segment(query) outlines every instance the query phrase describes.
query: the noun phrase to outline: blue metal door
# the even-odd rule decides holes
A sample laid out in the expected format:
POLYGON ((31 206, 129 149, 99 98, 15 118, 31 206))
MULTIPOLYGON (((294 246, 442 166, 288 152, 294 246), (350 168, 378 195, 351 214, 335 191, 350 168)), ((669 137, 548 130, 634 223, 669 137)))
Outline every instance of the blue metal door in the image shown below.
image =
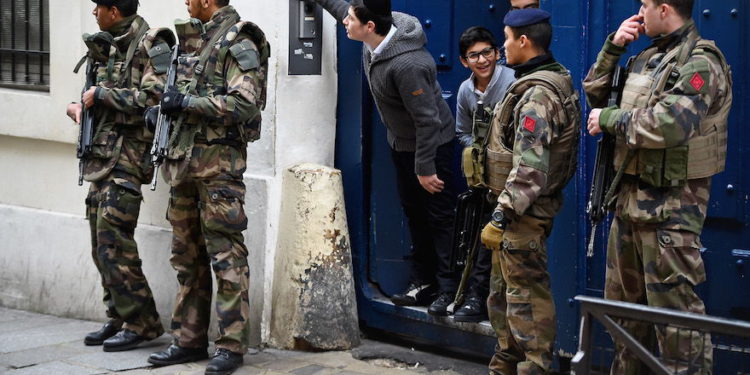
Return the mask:
MULTIPOLYGON (((486 354, 491 353, 494 341, 487 326, 458 325, 428 316, 424 310, 392 306, 386 297, 401 290, 406 284, 410 268, 404 256, 409 252, 410 240, 396 191, 394 174, 383 126, 373 106, 361 66, 361 43, 350 41, 340 27, 338 36, 339 96, 336 164, 343 172, 348 215, 353 248, 360 316, 363 325, 445 346, 486 354)), ((750 134, 739 125, 749 117, 748 51, 750 47, 750 4, 744 0, 697 0, 694 17, 703 36, 714 40, 726 54, 734 74, 734 105, 730 119, 727 171, 714 178, 708 218, 702 238, 709 281, 699 289, 711 315, 750 320, 750 239, 748 202, 750 175, 741 172, 747 165, 743 156, 750 134)), ((603 295, 606 239, 609 221, 599 227, 594 258, 586 258, 586 239, 590 230, 585 210, 595 152, 595 139, 586 135, 581 140, 578 174, 566 189, 564 209, 556 219, 549 243, 549 264, 557 309, 558 329, 556 349, 568 356, 575 352, 578 332, 578 311, 572 299, 576 294, 603 295)), ((428 47, 438 65, 440 83, 451 108, 455 109, 455 91, 469 73, 458 61, 458 36, 469 26, 482 25, 491 29, 502 44, 502 18, 509 8, 506 0, 393 0, 393 8, 419 17, 428 36, 428 47)), ((616 30, 622 20, 638 11, 639 3, 634 1, 577 1, 541 0, 542 8, 551 12, 554 31, 552 53, 572 72, 577 89, 608 34, 616 30)), ((639 51, 649 43, 645 36, 628 49, 632 53, 639 51)))

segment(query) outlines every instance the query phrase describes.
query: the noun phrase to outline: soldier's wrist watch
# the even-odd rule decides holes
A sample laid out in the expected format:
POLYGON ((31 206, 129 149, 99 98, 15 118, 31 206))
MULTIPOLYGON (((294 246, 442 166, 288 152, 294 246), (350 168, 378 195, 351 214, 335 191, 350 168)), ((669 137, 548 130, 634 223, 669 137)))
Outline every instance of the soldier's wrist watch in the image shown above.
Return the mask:
POLYGON ((491 216, 491 220, 490 223, 497 228, 505 230, 504 229, 506 228, 508 220, 506 216, 502 210, 498 209, 494 210, 491 216))

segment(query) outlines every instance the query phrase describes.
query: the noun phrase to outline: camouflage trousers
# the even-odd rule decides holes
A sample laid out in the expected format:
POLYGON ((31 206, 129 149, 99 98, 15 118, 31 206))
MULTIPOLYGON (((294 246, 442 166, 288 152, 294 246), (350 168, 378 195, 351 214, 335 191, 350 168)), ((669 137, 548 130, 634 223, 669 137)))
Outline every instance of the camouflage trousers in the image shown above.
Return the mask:
POLYGON ((104 302, 107 307, 107 314, 111 319, 124 322, 124 328, 131 330, 144 337, 153 338, 160 336, 164 331, 159 318, 152 293, 142 270, 137 245, 134 239, 134 234, 139 214, 142 197, 141 192, 141 182, 135 177, 126 173, 114 171, 103 180, 92 182, 86 199, 87 215, 90 226, 92 242, 92 257, 101 277, 101 281, 104 292, 104 302))
POLYGON ((555 310, 547 264, 546 238, 551 229, 552 221, 523 216, 521 219, 509 225, 505 233, 501 251, 493 251, 490 287, 490 294, 487 302, 490 321, 498 337, 498 343, 489 366, 490 375, 535 375, 548 373, 552 363, 552 349, 556 332, 555 310))
MULTIPOLYGON (((608 243, 605 288, 605 298, 701 314, 705 314, 705 305, 693 288, 706 280, 704 264, 700 252, 701 245, 698 235, 691 232, 660 228, 654 225, 637 225, 615 216, 610 232, 608 243)), ((698 334, 670 327, 655 326, 632 320, 617 321, 644 345, 651 346, 649 338, 655 334, 664 364, 677 375, 712 374, 712 349, 710 336, 698 334)), ((633 353, 615 340, 616 354, 611 370, 611 375, 633 375, 650 374, 633 353)))
POLYGON ((223 348, 236 353, 244 353, 247 349, 249 338, 249 299, 248 295, 249 269, 242 231, 248 227, 244 209, 245 186, 240 177, 234 179, 223 174, 224 178, 188 179, 172 188, 168 211, 168 218, 173 228, 172 253, 170 261, 177 274, 179 285, 171 326, 177 345, 188 348, 205 348, 208 344, 208 333, 212 295, 212 268, 217 282, 216 310, 220 337, 215 342, 217 348, 223 348))

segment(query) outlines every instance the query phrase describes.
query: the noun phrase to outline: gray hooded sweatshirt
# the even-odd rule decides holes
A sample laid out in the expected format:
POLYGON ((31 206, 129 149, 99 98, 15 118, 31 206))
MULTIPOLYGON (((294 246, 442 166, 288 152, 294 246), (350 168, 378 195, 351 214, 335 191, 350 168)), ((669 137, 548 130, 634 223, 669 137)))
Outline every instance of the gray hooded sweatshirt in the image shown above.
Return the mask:
MULTIPOLYGON (((415 174, 427 177, 436 173, 434 158, 438 147, 451 141, 455 136, 454 120, 447 103, 442 96, 442 91, 437 79, 437 69, 433 58, 425 47, 427 41, 418 18, 403 13, 393 12, 392 16, 397 32, 382 52, 373 57, 369 49, 363 46, 363 63, 373 97, 381 117, 387 129, 387 137, 389 144, 395 151, 415 153, 415 174)), ((347 15, 350 4, 343 0, 315 0, 341 22, 347 15)))

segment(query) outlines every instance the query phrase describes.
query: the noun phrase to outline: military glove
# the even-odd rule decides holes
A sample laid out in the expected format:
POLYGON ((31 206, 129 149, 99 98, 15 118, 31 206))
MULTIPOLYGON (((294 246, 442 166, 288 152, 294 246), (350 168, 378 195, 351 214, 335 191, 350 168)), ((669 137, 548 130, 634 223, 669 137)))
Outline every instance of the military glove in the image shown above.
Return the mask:
POLYGON ((498 251, 500 250, 500 246, 503 241, 504 234, 504 230, 494 225, 490 222, 491 223, 486 224, 481 233, 481 241, 486 248, 491 250, 498 251))
POLYGON ((172 90, 172 91, 165 92, 160 103, 161 107, 163 113, 168 114, 172 114, 181 111, 183 108, 183 102, 186 96, 176 91, 172 90))
POLYGON ((147 129, 153 133, 155 131, 158 119, 159 111, 161 106, 153 106, 146 109, 144 116, 145 122, 147 129))

